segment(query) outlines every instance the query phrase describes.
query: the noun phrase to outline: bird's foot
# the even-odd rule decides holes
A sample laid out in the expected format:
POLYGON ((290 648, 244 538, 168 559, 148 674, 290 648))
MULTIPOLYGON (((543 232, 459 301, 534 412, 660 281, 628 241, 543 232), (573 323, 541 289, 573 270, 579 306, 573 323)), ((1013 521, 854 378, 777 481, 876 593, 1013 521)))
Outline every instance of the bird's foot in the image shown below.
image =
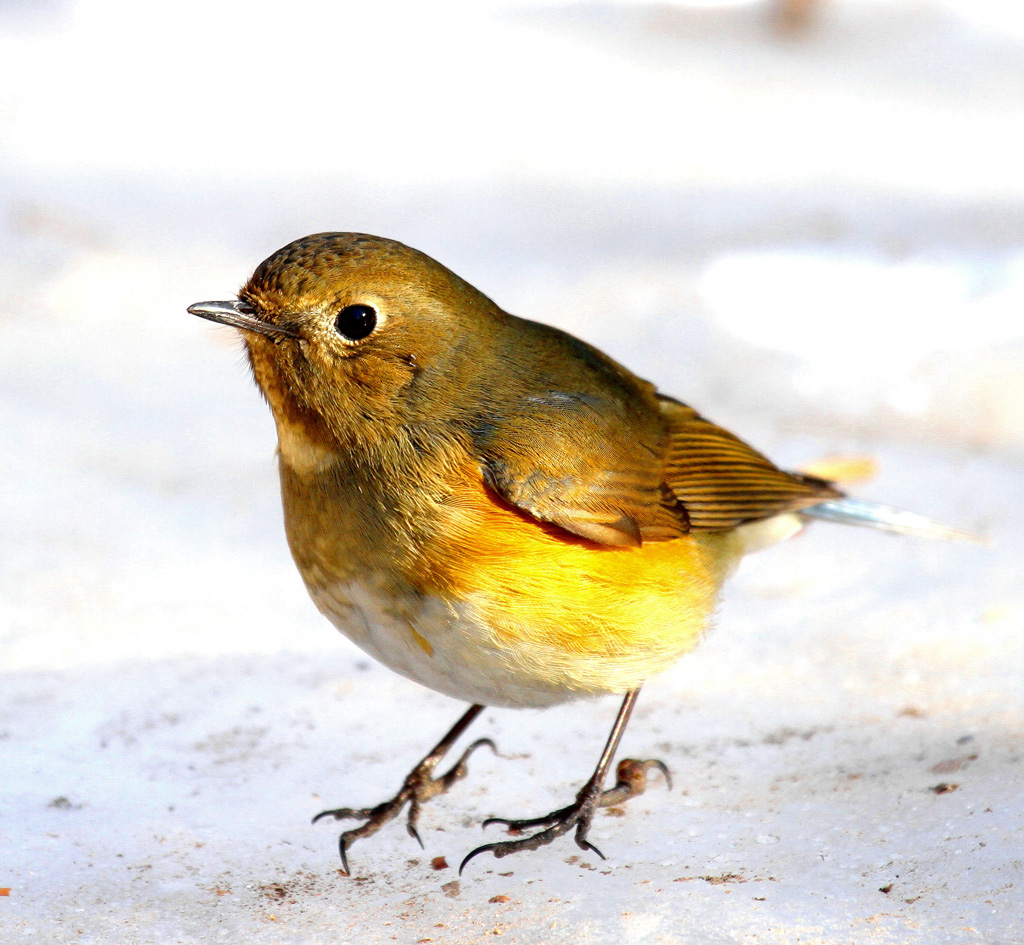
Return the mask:
POLYGON ((409 805, 406 826, 408 832, 423 848, 423 843, 417 829, 420 811, 423 804, 437 795, 445 793, 468 773, 468 759, 475 750, 485 745, 497 754, 495 743, 490 738, 481 738, 469 745, 454 765, 444 774, 434 777, 432 773, 442 758, 436 751, 427 756, 411 771, 394 797, 374 807, 357 809, 343 808, 324 810, 313 817, 313 824, 325 817, 332 817, 336 820, 349 819, 363 819, 364 823, 341 834, 339 838, 339 852, 345 875, 350 874, 346 851, 356 840, 372 835, 401 812, 405 805, 409 805))
POLYGON ((517 852, 538 849, 575 828, 575 842, 580 848, 591 852, 605 860, 604 854, 586 838, 597 808, 617 805, 644 792, 649 771, 654 768, 662 774, 671 790, 671 777, 667 766, 659 760, 622 759, 616 768, 617 784, 608 790, 601 790, 601 779, 594 775, 579 792, 573 804, 537 818, 525 819, 490 818, 484 821, 483 827, 496 823, 503 824, 511 832, 518 832, 540 827, 544 828, 529 836, 483 845, 470 852, 463 860, 459 869, 460 876, 467 863, 481 853, 491 852, 497 859, 517 852))

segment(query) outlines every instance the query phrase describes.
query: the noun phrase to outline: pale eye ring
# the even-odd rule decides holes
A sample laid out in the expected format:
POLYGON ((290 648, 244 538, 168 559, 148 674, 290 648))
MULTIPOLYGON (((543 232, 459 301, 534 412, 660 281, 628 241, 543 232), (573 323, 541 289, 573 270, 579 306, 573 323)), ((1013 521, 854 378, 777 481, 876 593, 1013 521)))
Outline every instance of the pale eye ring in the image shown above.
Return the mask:
POLYGON ((370 335, 377 327, 378 319, 376 311, 373 307, 363 304, 346 305, 338 314, 335 323, 335 328, 339 335, 349 341, 361 341, 370 335))

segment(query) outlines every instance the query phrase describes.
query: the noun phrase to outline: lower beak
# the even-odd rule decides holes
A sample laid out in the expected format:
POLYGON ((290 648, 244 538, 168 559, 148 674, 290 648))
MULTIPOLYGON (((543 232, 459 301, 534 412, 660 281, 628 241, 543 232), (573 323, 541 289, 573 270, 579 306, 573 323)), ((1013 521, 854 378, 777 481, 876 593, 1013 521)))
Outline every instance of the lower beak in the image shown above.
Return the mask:
POLYGON ((245 331, 255 332, 275 340, 282 337, 299 338, 299 334, 290 329, 260 320, 255 315, 254 309, 247 303, 240 301, 212 301, 193 304, 186 310, 191 314, 245 331))

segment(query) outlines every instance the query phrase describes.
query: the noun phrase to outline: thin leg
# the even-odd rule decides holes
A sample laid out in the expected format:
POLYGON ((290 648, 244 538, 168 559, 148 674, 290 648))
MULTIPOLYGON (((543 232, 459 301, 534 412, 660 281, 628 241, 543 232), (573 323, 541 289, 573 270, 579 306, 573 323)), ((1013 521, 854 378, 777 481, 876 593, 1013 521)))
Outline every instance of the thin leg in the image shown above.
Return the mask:
POLYGON ((362 825, 342 833, 339 838, 339 852, 345 875, 350 873, 347 857, 347 849, 355 841, 375 833, 386 823, 395 818, 408 802, 407 832, 423 847, 423 843, 417 830, 417 823, 422 804, 434 797, 449 790, 454 783, 466 776, 468 758, 477 748, 486 745, 496 752, 496 747, 491 739, 485 738, 473 742, 447 772, 435 778, 433 774, 435 768, 457 740, 483 710, 483 705, 472 705, 437 744, 408 775, 398 793, 391 799, 375 807, 359 809, 341 808, 322 811, 313 818, 313 823, 328 816, 338 820, 352 818, 366 820, 362 825))
POLYGON ((646 772, 656 767, 668 778, 667 768, 659 761, 638 761, 626 759, 618 766, 618 784, 607 792, 602 790, 610 766, 639 694, 638 689, 628 692, 624 699, 594 773, 579 791, 573 804, 538 818, 516 820, 501 818, 490 818, 483 824, 502 823, 515 832, 540 827, 546 828, 530 836, 483 845, 470 852, 460 864, 460 874, 470 860, 483 852, 492 852, 497 859, 519 851, 536 849, 551 842, 575 827, 575 842, 582 849, 591 851, 604 860, 604 854, 586 839, 595 811, 599 807, 620 803, 643 792, 646 782, 646 772))

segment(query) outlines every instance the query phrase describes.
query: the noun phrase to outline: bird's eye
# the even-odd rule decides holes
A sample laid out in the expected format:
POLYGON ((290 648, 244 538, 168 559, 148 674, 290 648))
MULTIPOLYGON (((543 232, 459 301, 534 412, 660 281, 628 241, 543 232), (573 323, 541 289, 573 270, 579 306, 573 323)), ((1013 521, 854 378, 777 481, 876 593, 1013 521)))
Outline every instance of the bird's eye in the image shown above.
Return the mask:
POLYGON ((337 332, 346 339, 350 341, 359 341, 369 336, 374 330, 378 322, 376 310, 370 306, 359 304, 345 306, 338 314, 335 325, 337 332))

